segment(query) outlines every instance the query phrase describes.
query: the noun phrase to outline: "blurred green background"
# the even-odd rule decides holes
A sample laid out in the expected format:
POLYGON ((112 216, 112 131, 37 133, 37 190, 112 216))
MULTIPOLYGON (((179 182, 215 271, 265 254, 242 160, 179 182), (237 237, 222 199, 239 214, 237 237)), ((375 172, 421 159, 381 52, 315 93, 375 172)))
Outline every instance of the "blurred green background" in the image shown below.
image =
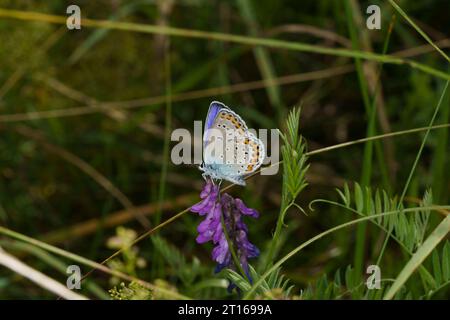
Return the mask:
MULTIPOLYGON (((101 261, 113 253, 115 247, 107 244, 120 225, 141 234, 149 227, 196 203, 202 184, 201 172, 194 166, 174 166, 170 160, 170 132, 177 127, 193 130, 193 120, 204 120, 210 101, 218 100, 230 105, 252 128, 282 128, 288 109, 302 104, 301 131, 311 150, 365 137, 368 123, 364 95, 377 98, 376 134, 427 126, 443 88, 444 81, 409 66, 385 64, 378 80, 379 63, 361 60, 362 80, 358 78, 358 63, 352 58, 275 48, 247 46, 228 42, 84 27, 80 30, 68 30, 64 25, 0 18, 0 225, 55 245, 95 261, 101 261), (129 210, 134 206, 139 207, 148 219, 140 224, 129 210)), ((79 4, 83 17, 100 20, 120 21, 277 39, 334 48, 344 48, 382 53, 390 23, 394 22, 386 52, 405 59, 412 59, 448 74, 449 64, 397 13, 387 1, 342 1, 211 1, 201 0, 153 1, 0 1, 0 8, 37 12, 66 16, 67 5, 79 4), (368 30, 365 25, 368 4, 381 6, 382 30, 368 30)), ((356 145, 310 157, 309 184, 298 201, 303 208, 316 198, 337 199, 335 188, 342 187, 344 182, 361 181, 364 145, 356 145)), ((316 243, 288 262, 283 270, 299 290, 326 274, 353 263, 355 234, 353 230, 336 233, 316 243)), ((384 140, 375 144, 370 185, 400 194, 423 138, 422 132, 384 140)), ((448 129, 431 131, 408 194, 410 200, 421 198, 426 188, 432 187, 434 203, 449 204, 450 186, 448 129)), ((281 174, 274 176, 257 176, 249 180, 246 188, 234 187, 230 192, 261 212, 260 220, 250 224, 249 239, 264 252, 274 228, 280 203, 281 174)), ((199 279, 214 278, 209 245, 196 245, 196 227, 201 218, 194 214, 188 214, 160 230, 158 239, 176 248, 190 261, 198 259, 199 279)), ((281 253, 285 253, 323 230, 349 220, 351 215, 335 208, 320 205, 306 216, 294 210, 288 216, 281 253)), ((422 29, 447 53, 450 45, 449 1, 443 0, 397 1, 422 29)), ((156 250, 154 241, 146 239, 138 243, 140 261, 131 272, 148 281, 163 279, 168 286, 178 287, 180 271, 170 267, 156 250)), ((72 264, 0 236, 0 245, 30 265, 62 282, 66 279, 64 264, 72 264)), ((0 267, 0 299, 55 298, 51 294, 8 270, 0 267)), ((368 263, 382 243, 375 227, 369 226, 363 260, 368 263)), ((105 292, 115 284, 107 275, 97 272, 88 278, 98 286, 89 295, 106 298, 105 292)), ((393 243, 384 259, 386 278, 395 277, 400 251, 393 243)), ((219 286, 190 294, 199 298, 231 297, 219 286)), ((450 115, 448 94, 436 119, 436 124, 448 123, 450 115)))

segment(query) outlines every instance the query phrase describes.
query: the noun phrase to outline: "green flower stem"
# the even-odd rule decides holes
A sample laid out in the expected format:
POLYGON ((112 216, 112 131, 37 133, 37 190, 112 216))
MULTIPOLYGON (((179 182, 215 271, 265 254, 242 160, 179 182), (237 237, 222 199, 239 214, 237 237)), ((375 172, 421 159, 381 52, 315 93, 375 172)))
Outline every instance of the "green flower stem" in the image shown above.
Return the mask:
MULTIPOLYGON (((266 261, 264 270, 267 270, 272 264, 272 262, 275 257, 275 252, 279 244, 279 240, 283 226, 284 226, 284 217, 288 209, 292 206, 292 202, 287 205, 286 205, 282 203, 281 209, 278 218, 274 234, 273 233, 273 238, 270 244, 266 258, 265 262, 266 261)), ((285 184, 283 183, 282 191, 284 195, 285 184)))
POLYGON ((224 219, 223 212, 221 215, 221 223, 222 227, 226 240, 228 244, 228 247, 230 251, 233 261, 236 266, 236 267, 244 278, 247 278, 246 274, 240 262, 236 252, 234 249, 234 242, 232 242, 229 236, 224 219))

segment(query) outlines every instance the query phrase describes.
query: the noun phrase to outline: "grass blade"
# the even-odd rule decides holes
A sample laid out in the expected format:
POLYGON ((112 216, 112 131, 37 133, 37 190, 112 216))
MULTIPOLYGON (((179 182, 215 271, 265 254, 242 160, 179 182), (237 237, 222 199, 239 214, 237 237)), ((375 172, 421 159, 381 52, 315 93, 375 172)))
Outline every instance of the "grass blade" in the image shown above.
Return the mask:
MULTIPOLYGON (((279 120, 281 118, 283 111, 279 86, 275 85, 274 80, 277 76, 268 51, 263 47, 258 46, 253 49, 256 60, 261 74, 267 85, 266 89, 270 102, 277 110, 279 120)), ((238 0, 237 2, 241 15, 246 19, 249 24, 249 33, 253 36, 257 36, 258 32, 257 21, 254 13, 255 11, 251 1, 243 0, 238 0)))
POLYGON ((450 229, 450 215, 448 215, 436 228, 425 241, 421 247, 417 251, 408 262, 398 276, 393 284, 383 298, 383 299, 388 300, 392 299, 398 291, 408 279, 412 274, 422 263, 426 258, 445 237, 449 233, 450 229))
POLYGON ((393 0, 389 0, 390 4, 394 7, 395 10, 399 12, 400 15, 409 23, 410 23, 419 34, 434 48, 449 62, 450 62, 450 58, 439 48, 423 30, 415 23, 414 22, 401 8, 401 7, 396 4, 393 0))
MULTIPOLYGON (((303 249, 309 245, 325 236, 334 232, 354 225, 360 223, 381 217, 390 215, 398 213, 398 211, 390 211, 374 215, 359 218, 337 226, 329 229, 317 235, 303 243, 291 251, 278 261, 270 268, 254 283, 249 291, 245 295, 242 299, 249 299, 255 291, 268 276, 273 272, 278 269, 281 265, 303 249)), ((402 212, 416 212, 422 210, 427 210, 446 209, 450 208, 450 206, 434 206, 430 207, 408 208, 402 212)))
POLYGON ((35 269, 32 268, 22 262, 13 256, 7 253, 0 248, 0 264, 19 274, 35 283, 41 287, 57 295, 69 300, 87 300, 87 298, 74 292, 70 290, 65 286, 35 269))
MULTIPOLYGON (((309 52, 320 54, 338 56, 352 58, 359 58, 368 60, 401 65, 406 65, 424 72, 446 80, 450 80, 450 74, 441 71, 415 61, 400 58, 388 55, 382 55, 369 52, 351 50, 339 48, 331 48, 315 45, 311 45, 306 43, 294 42, 273 39, 252 37, 214 32, 169 27, 135 23, 98 20, 83 18, 83 27, 102 28, 156 34, 163 34, 172 36, 231 42, 243 45, 248 45, 252 46, 257 45, 281 49, 309 52)), ((62 16, 16 10, 0 9, 0 17, 11 18, 30 21, 37 21, 56 24, 66 24, 67 16, 62 16)))

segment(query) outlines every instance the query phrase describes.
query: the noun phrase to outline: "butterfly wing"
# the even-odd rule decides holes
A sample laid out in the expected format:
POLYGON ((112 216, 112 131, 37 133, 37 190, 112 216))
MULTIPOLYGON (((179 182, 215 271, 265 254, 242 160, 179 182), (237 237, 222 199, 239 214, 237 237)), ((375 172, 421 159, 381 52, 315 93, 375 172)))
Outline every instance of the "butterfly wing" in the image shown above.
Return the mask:
POLYGON ((215 101, 213 101, 210 105, 207 115, 205 123, 204 131, 204 135, 203 139, 204 147, 205 149, 207 142, 211 140, 210 139, 209 134, 212 132, 208 129, 213 129, 215 121, 220 110, 224 109, 229 110, 227 106, 222 103, 215 101))
POLYGON ((204 148, 205 173, 214 178, 221 179, 225 179, 234 183, 245 185, 243 176, 253 172, 259 168, 264 160, 265 152, 264 145, 255 135, 248 131, 247 126, 242 118, 222 103, 215 101, 211 103, 205 123, 204 148))
POLYGON ((210 105, 207 115, 205 123, 205 134, 207 130, 212 127, 213 124, 215 119, 216 119, 217 115, 221 109, 225 109, 229 110, 229 108, 221 102, 213 101, 210 105))

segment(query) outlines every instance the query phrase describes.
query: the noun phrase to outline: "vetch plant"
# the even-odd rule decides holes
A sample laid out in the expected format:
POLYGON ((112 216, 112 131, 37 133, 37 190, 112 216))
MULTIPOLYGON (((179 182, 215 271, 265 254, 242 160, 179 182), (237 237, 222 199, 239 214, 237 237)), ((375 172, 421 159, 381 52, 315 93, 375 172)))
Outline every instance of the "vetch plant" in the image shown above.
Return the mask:
MULTIPOLYGON (((199 234, 196 240, 199 244, 211 241, 215 244, 212 254, 212 259, 218 263, 215 271, 218 272, 225 268, 237 269, 241 274, 246 276, 251 283, 251 276, 249 272, 248 259, 259 256, 259 249, 248 240, 248 228, 242 219, 243 215, 258 218, 259 214, 256 210, 247 207, 241 199, 233 197, 226 193, 221 195, 219 191, 219 186, 214 184, 212 180, 208 179, 200 195, 203 200, 199 203, 191 207, 191 211, 198 213, 206 218, 199 225, 197 229, 199 234)), ((233 286, 234 285, 230 285, 230 290, 233 286)))
POLYGON ((269 267, 275 257, 280 241, 280 236, 284 225, 284 221, 286 214, 291 207, 295 207, 304 212, 302 208, 296 204, 296 200, 301 191, 307 186, 305 176, 308 169, 306 151, 306 145, 303 137, 299 134, 300 108, 294 108, 289 114, 286 123, 286 133, 279 133, 284 143, 281 150, 283 161, 283 172, 282 195, 282 200, 277 223, 266 259, 266 266, 269 267))
POLYGON ((67 25, 73 34, 80 25, 80 12, 53 5, 14 4, 0 9, 2 38, 0 86, 0 133, 0 253, 0 299, 36 299, 74 296, 57 288, 50 277, 88 299, 303 299, 447 299, 450 295, 449 135, 450 121, 449 59, 445 38, 435 42, 415 21, 438 28, 448 21, 440 6, 427 6, 427 12, 416 10, 431 1, 417 0, 414 5, 394 0, 377 5, 350 0, 328 2, 306 8, 295 0, 277 7, 257 5, 253 1, 217 2, 208 7, 175 2, 140 0, 111 7, 101 20, 93 19, 99 7, 92 2, 84 2, 82 25, 90 34, 66 40, 67 25), (283 8, 303 13, 295 26, 284 21, 283 8), (197 119, 208 108, 204 101, 221 98, 234 109, 214 100, 203 122, 197 119), (187 7, 193 18, 188 21, 176 12, 187 7), (300 125, 300 108, 289 109, 299 101, 305 101, 300 125), (144 34, 155 34, 149 41, 139 41, 144 34), (67 48, 76 48, 66 64, 67 48), (98 68, 110 61, 114 61, 114 68, 98 68), (17 274, 34 281, 17 281, 17 274), (185 168, 200 165, 201 172, 185 168))
MULTIPOLYGON (((214 183, 213 179, 207 177, 204 187, 200 194, 202 201, 191 207, 191 211, 206 217, 197 228, 199 234, 196 240, 198 243, 213 242, 215 246, 212 252, 212 259, 218 263, 215 271, 218 272, 225 268, 234 270, 251 283, 252 275, 249 271, 248 259, 259 257, 259 249, 248 240, 248 228, 241 217, 246 216, 258 218, 259 214, 255 209, 248 208, 240 198, 234 198, 226 193, 220 194, 219 185, 214 183)), ((305 144, 299 133, 299 127, 300 109, 294 108, 289 115, 286 125, 287 129, 286 135, 281 134, 284 144, 282 148, 284 163, 282 205, 275 231, 267 257, 269 265, 274 257, 284 222, 284 218, 289 208, 296 207, 303 211, 295 202, 298 195, 306 186, 305 175, 308 168, 306 164, 305 144)), ((232 282, 228 288, 232 288, 236 285, 232 282)))

